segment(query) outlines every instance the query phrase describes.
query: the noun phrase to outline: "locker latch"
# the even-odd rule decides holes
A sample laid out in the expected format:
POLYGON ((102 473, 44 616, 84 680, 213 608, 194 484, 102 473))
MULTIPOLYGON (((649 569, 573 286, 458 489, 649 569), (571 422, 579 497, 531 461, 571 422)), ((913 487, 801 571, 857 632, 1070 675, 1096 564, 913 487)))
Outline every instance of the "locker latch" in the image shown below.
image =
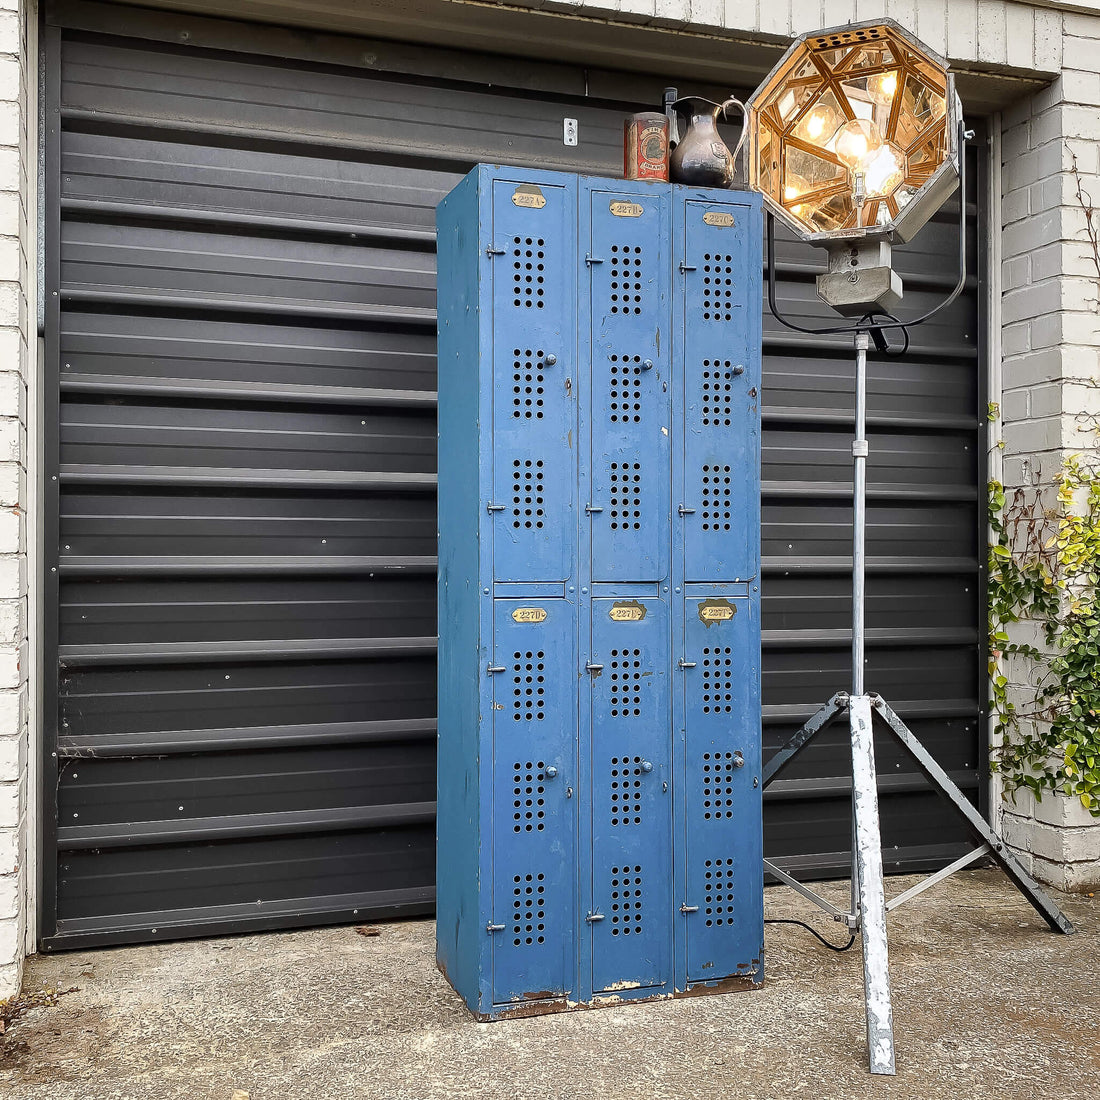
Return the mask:
POLYGON ((598 912, 591 912, 586 915, 586 922, 590 923, 595 923, 605 920, 605 915, 598 912))
POLYGON ((486 671, 487 675, 491 675, 507 671, 506 666, 496 666, 488 665, 486 671))
POLYGON ((604 668, 604 664, 594 663, 588 660, 585 666, 586 672, 593 673, 601 672, 604 668))
POLYGON ((585 506, 585 510, 586 514, 591 515, 596 513, 600 513, 604 510, 602 506, 594 505, 589 501, 585 506))
POLYGON ((487 933, 491 934, 495 932, 504 930, 506 926, 503 924, 496 924, 489 922, 486 926, 487 933))
POLYGON ((585 259, 586 265, 590 267, 596 264, 600 264, 605 261, 601 258, 595 257, 590 254, 586 254, 585 259))
POLYGON ((491 246, 488 246, 485 250, 487 256, 504 255, 506 250, 491 246))
POLYGON ((696 266, 686 264, 682 259, 679 264, 679 271, 682 275, 687 272, 696 270, 696 266))
POLYGON ((683 903, 679 908, 680 913, 686 913, 684 914, 698 912, 699 910, 699 906, 689 906, 683 903))
POLYGON ((678 512, 681 517, 695 513, 696 509, 691 507, 688 507, 681 503, 678 508, 678 512))
POLYGON ((683 670, 696 667, 697 662, 691 661, 687 661, 682 658, 680 658, 677 663, 677 669, 683 670))
POLYGON ((506 510, 506 506, 501 504, 497 504, 489 501, 486 506, 487 513, 501 512, 506 510))

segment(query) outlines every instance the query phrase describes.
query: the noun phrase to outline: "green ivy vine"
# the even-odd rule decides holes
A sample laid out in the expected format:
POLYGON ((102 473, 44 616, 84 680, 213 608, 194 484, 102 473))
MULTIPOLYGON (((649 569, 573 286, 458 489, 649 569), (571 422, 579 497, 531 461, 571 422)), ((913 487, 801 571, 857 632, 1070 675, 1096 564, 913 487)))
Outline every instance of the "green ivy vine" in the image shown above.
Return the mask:
POLYGON ((1017 489, 1008 494, 999 482, 990 482, 988 515, 991 534, 988 569, 991 711, 994 716, 994 769, 1002 775, 1007 797, 1026 787, 1039 797, 1047 790, 1074 797, 1100 818, 1100 475, 1078 456, 1067 459, 1057 480, 1055 506, 1044 506, 1041 491, 1017 489), (1006 665, 1014 656, 1027 660, 1037 672, 1027 701, 1017 705, 1010 688, 1006 665), (1011 625, 1028 622, 1036 625, 1042 646, 1010 638, 1011 625))

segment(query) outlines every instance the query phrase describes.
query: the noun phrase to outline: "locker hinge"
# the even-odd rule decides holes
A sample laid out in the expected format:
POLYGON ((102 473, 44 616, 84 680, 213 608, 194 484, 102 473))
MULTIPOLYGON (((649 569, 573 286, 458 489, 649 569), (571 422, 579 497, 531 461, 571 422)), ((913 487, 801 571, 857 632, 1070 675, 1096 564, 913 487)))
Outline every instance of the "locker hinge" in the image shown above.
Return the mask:
POLYGON ((502 512, 506 510, 506 506, 504 505, 488 502, 486 506, 487 512, 491 514, 495 512, 502 512))
POLYGON ((506 666, 496 666, 488 665, 486 671, 487 675, 491 675, 507 671, 506 666))
POLYGON ((596 264, 600 264, 605 261, 601 258, 595 257, 590 254, 586 254, 585 259, 586 265, 590 267, 596 264))
POLYGON ((598 912, 591 912, 586 915, 585 921, 589 923, 595 923, 605 920, 605 915, 598 912))
POLYGON ((687 264, 681 260, 679 264, 679 271, 682 275, 687 272, 696 270, 696 266, 687 264))
POLYGON ((504 930, 506 926, 503 924, 496 924, 489 922, 486 926, 487 933, 492 934, 496 932, 504 930))
POLYGON ((491 246, 488 246, 485 250, 487 256, 505 255, 505 250, 491 246))
POLYGON ((687 661, 682 658, 680 658, 677 663, 677 669, 683 670, 696 667, 696 661, 687 661))
POLYGON ((590 673, 602 672, 604 665, 588 661, 585 666, 585 670, 590 673))
POLYGON ((695 513, 696 509, 691 507, 688 507, 681 503, 678 508, 678 512, 681 517, 695 513))
POLYGON ((591 515, 596 513, 600 513, 604 510, 602 506, 593 505, 593 504, 589 502, 585 504, 585 510, 586 514, 591 515))
POLYGON ((686 913, 684 914, 698 912, 699 910, 699 906, 689 906, 683 903, 679 908, 680 913, 686 913))

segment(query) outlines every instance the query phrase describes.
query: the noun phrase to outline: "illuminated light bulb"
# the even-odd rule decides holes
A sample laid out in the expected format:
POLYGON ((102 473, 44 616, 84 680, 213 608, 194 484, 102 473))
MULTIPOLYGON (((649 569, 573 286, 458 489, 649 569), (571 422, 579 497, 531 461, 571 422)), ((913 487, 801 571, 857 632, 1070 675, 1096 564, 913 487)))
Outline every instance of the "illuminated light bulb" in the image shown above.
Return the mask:
POLYGON ((864 178, 867 195, 887 195, 903 181, 904 174, 893 149, 885 144, 866 165, 864 178))
POLYGON ((832 137, 837 127, 837 111, 828 104, 818 103, 808 114, 804 115, 795 128, 794 135, 802 139, 818 145, 824 147, 832 137))
POLYGON ((798 174, 788 171, 783 190, 784 203, 794 216, 802 216, 806 205, 796 202, 809 190, 811 186, 807 180, 798 174))
POLYGON ((877 126, 868 120, 862 119, 853 119, 843 124, 836 132, 835 145, 835 153, 838 159, 854 173, 863 173, 882 147, 882 139, 877 126))
POLYGON ((871 76, 868 80, 867 92, 873 102, 881 106, 889 106, 897 90, 898 84, 898 72, 894 70, 889 70, 871 76))

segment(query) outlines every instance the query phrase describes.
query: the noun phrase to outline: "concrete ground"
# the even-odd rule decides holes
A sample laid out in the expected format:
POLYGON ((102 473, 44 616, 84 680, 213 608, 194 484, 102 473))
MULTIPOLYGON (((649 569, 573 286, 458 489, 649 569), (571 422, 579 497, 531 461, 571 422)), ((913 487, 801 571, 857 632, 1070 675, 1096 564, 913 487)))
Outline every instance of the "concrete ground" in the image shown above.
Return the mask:
MULTIPOLYGON (((664 1100, 904 1098, 908 1100, 1019 1100, 1091 1098, 1100 1093, 1100 899, 1055 895, 1080 931, 1073 937, 1054 935, 997 870, 965 871, 894 912, 889 922, 898 1076, 873 1078, 867 1073, 859 948, 842 955, 826 951, 803 929, 778 924, 767 928, 767 981, 762 991, 578 1012, 491 1024, 475 1023, 433 966, 433 924, 427 920, 386 924, 370 939, 348 927, 66 954, 29 960, 23 991, 79 987, 51 1007, 31 1008, 0 1038, 0 1096, 15 1100, 282 1100, 458 1100, 569 1100, 598 1097, 664 1100)), ((806 916, 825 935, 841 941, 843 930, 784 887, 767 890, 768 917, 806 916)), ((888 895, 914 880, 890 879, 888 895)), ((826 887, 842 901, 846 885, 826 887)))

